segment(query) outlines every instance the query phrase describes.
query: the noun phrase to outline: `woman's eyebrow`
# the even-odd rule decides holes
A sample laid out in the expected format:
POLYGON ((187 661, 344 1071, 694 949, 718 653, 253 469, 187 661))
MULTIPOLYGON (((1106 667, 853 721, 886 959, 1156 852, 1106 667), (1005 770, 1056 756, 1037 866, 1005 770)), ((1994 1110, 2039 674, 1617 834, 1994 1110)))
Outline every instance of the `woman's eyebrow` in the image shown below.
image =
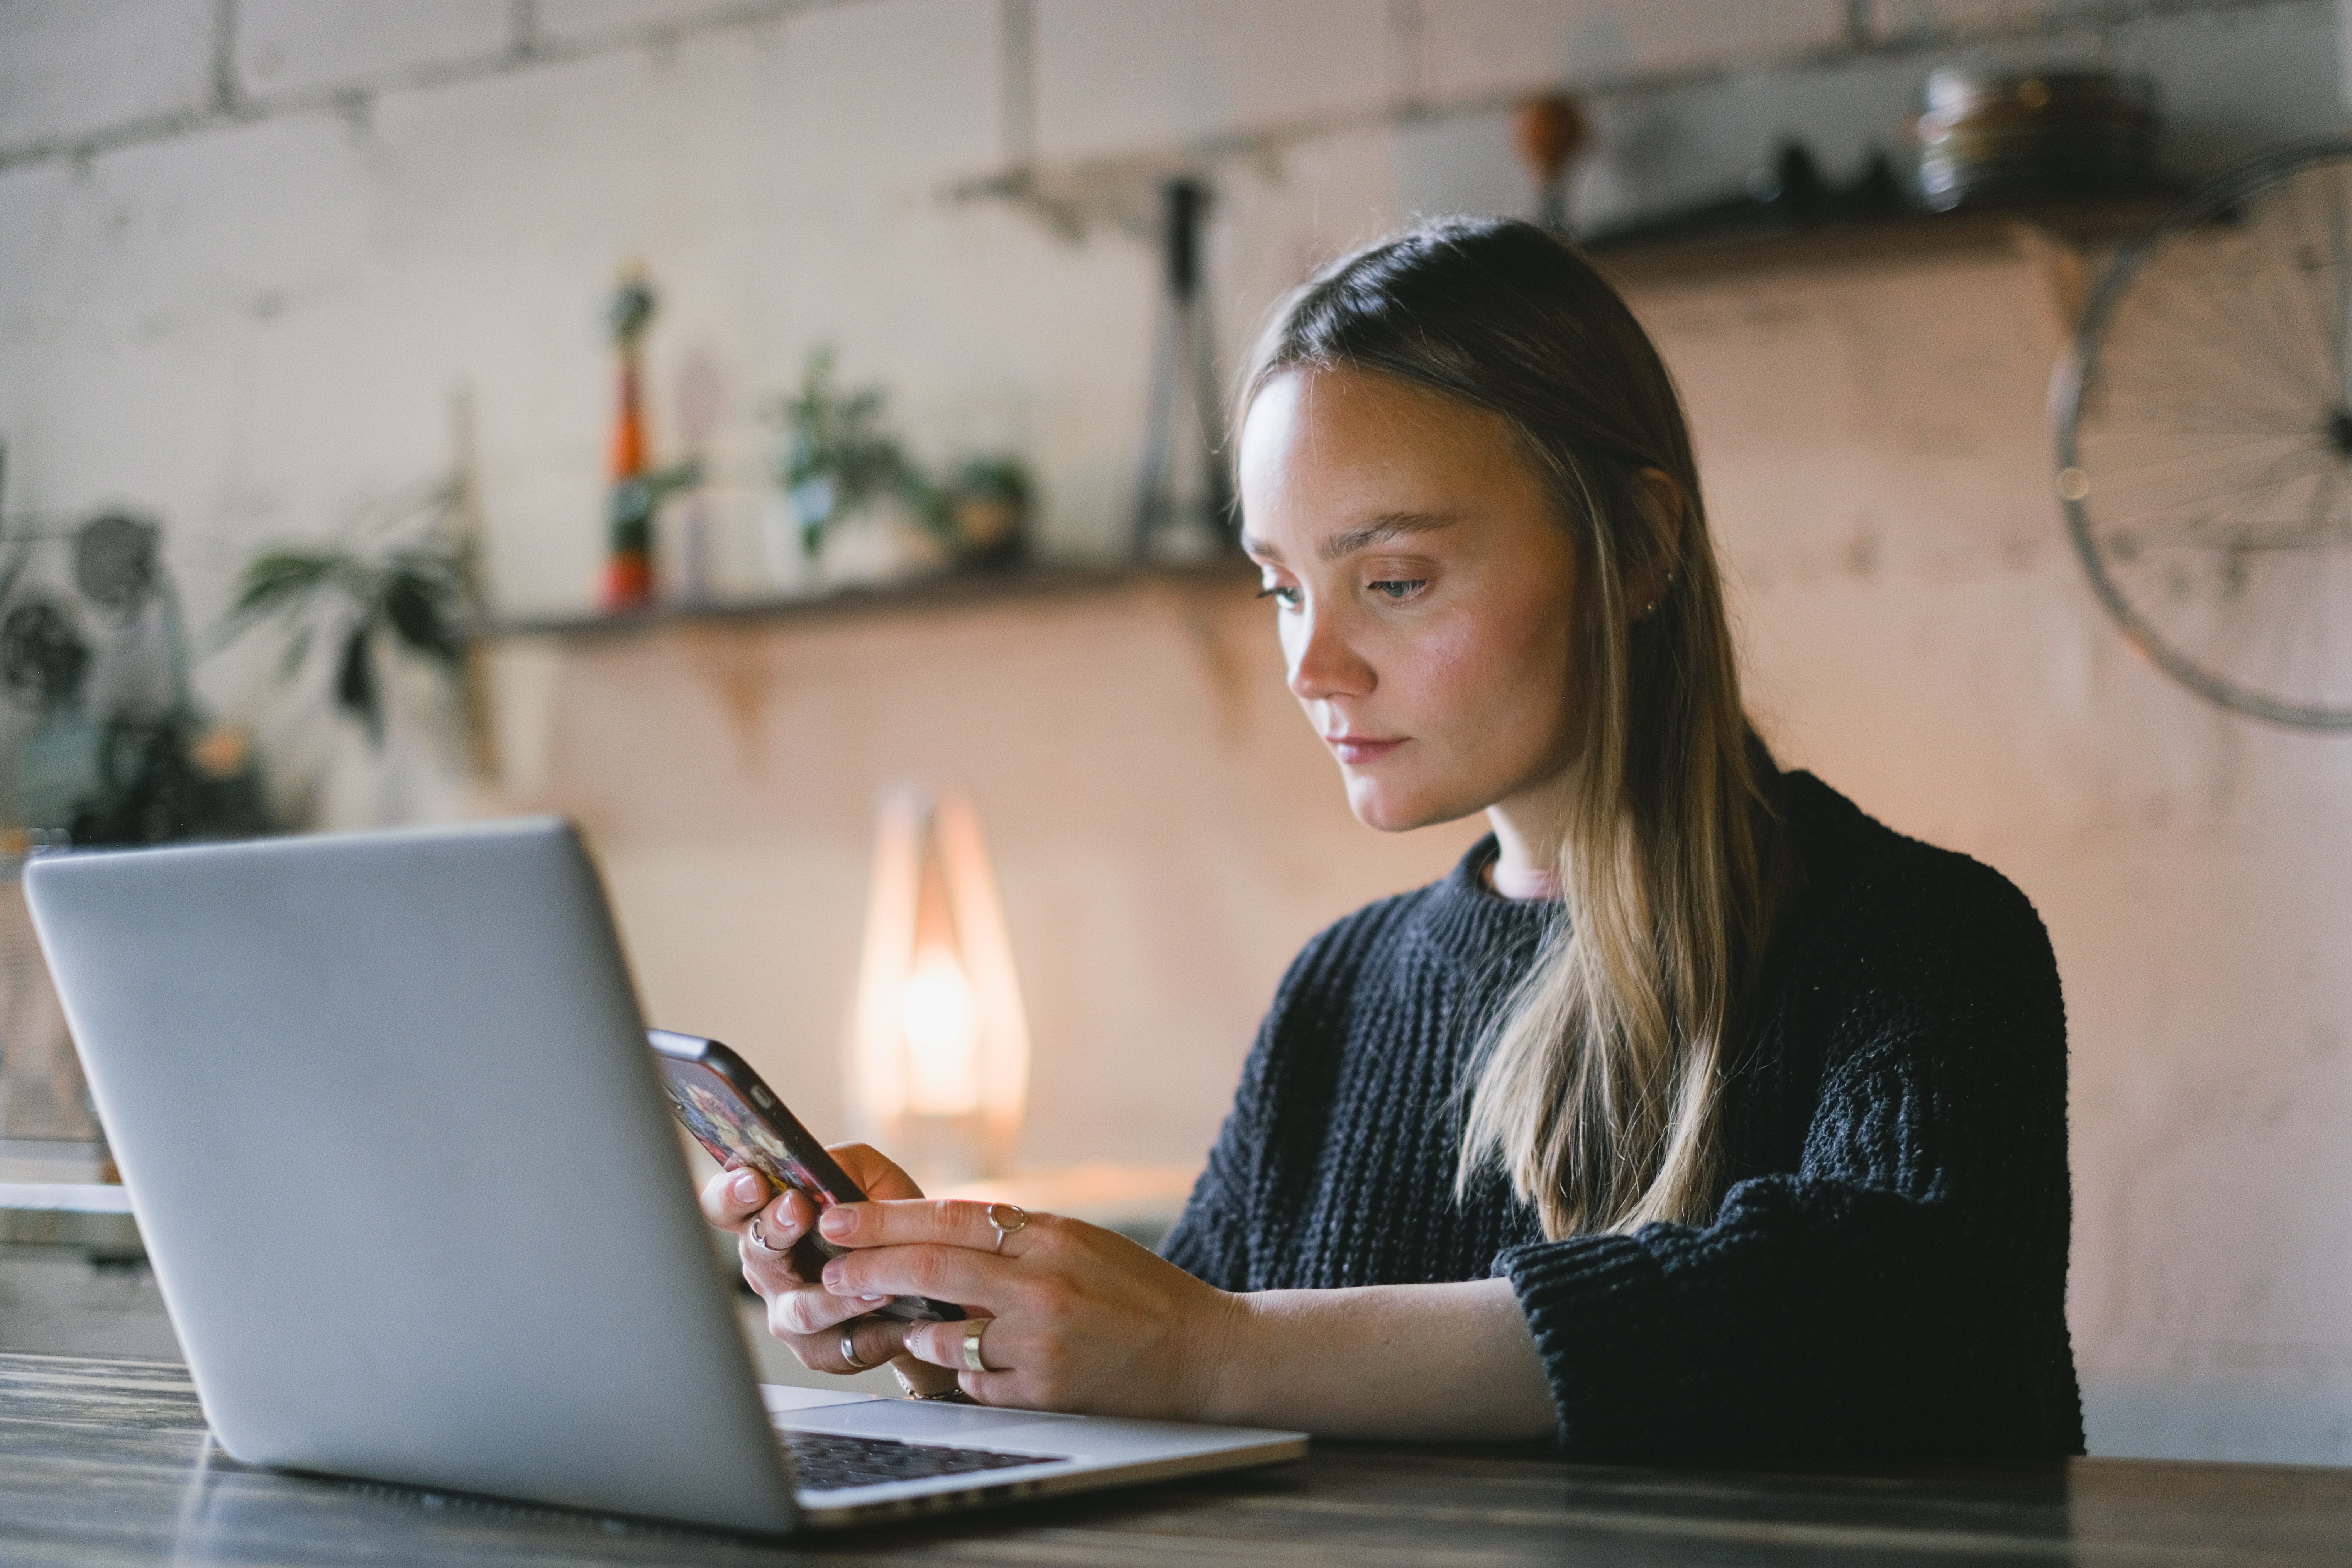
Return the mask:
POLYGON ((1336 562, 1371 544, 1403 536, 1435 531, 1453 526, 1460 519, 1454 513, 1393 513, 1379 517, 1363 525, 1332 536, 1323 541, 1317 548, 1318 557, 1327 563, 1336 562))

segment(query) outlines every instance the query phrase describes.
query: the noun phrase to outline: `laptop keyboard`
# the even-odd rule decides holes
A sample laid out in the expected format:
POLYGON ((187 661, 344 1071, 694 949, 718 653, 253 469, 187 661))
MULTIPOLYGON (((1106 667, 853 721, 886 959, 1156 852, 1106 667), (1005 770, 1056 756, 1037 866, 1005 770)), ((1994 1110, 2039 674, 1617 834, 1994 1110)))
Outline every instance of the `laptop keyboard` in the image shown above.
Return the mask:
POLYGON ((886 1437, 856 1436, 793 1431, 779 1433, 793 1459, 799 1488, 805 1490, 822 1491, 1060 1462, 1066 1456, 1040 1456, 914 1443, 886 1437))

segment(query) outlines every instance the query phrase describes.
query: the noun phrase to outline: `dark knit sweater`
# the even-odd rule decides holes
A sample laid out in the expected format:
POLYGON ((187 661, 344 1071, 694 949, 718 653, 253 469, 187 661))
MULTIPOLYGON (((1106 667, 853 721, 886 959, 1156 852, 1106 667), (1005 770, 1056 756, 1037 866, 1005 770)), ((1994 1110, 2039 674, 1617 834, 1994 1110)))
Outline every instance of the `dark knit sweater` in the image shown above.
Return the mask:
POLYGON ((1203 1280, 1235 1290, 1510 1278, 1532 1329, 1558 1409, 1559 1444, 1572 1458, 1605 1461, 2012 1459, 2082 1453, 2081 1409, 2063 1310, 2070 1221, 2063 1016, 2054 961, 2040 920, 2016 888, 1983 865, 1893 833, 1809 774, 1788 773, 1779 786, 1799 872, 1727 1090, 1725 1189, 1714 1221, 1543 1241, 1536 1215, 1492 1177, 1458 1205, 1453 1194, 1463 1085, 1484 1021, 1538 951, 1559 906, 1508 902, 1485 888, 1491 837, 1440 883, 1367 907, 1316 936, 1283 979, 1210 1160, 1164 1253, 1203 1280))

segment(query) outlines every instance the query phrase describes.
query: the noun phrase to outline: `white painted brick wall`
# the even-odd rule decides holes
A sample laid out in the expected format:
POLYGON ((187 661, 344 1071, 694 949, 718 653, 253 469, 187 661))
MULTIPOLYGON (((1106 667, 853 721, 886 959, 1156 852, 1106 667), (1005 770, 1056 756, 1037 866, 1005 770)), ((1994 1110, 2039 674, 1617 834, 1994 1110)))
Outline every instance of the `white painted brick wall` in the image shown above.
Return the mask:
POLYGON ((1479 96, 1785 58, 1844 41, 1848 17, 1843 0, 1746 0, 1728 5, 1710 0, 1424 0, 1425 90, 1436 99, 1479 96))
POLYGON ((1875 40, 1885 41, 1958 33, 1988 32, 2037 23, 2065 11, 2064 0, 1865 0, 1864 16, 1869 34, 1875 40))
POLYGON ((404 0, 394 5, 376 0, 237 0, 236 14, 236 61, 242 87, 254 93, 279 93, 365 82, 379 75, 417 66, 496 53, 511 41, 509 0, 404 0))
POLYGON ((1086 158, 1144 148, 1158 149, 1262 126, 1375 113, 1390 100, 1392 82, 1389 0, 1295 0, 1276 6, 1259 0, 1036 0, 1038 146, 1046 158, 1086 158))
POLYGON ((213 100, 213 0, 9 0, 0 14, 0 148, 67 138, 150 117, 203 109, 213 100))
MULTIPOLYGON (((746 0, 534 0, 532 15, 533 37, 544 43, 572 44, 628 33, 648 26, 688 26, 719 14, 742 10, 746 0)), ((814 0, 819 5, 830 0, 814 0)))
POLYGON ((2137 29, 2121 30, 2116 51, 2125 66, 2143 71, 2157 82, 2170 163, 2179 170, 2200 177, 2287 140, 2343 133, 2347 123, 2336 70, 2331 6, 2313 0, 2302 5, 2182 16, 2137 29))
POLYGON ((811 187, 930 197, 936 186, 1003 166, 1003 47, 998 0, 869 0, 806 13, 790 23, 782 89, 785 99, 782 133, 795 163, 808 168, 811 187))

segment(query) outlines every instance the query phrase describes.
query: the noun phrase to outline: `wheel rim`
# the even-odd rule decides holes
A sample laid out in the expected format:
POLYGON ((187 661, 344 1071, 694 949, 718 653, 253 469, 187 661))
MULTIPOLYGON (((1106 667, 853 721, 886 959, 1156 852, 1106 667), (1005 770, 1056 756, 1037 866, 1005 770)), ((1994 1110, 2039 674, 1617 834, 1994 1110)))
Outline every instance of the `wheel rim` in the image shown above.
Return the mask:
POLYGON ((2186 198, 2110 268, 2053 384, 2059 492, 2075 550, 2103 605, 2137 648, 2176 680, 2224 707, 2280 724, 2322 730, 2352 730, 2352 639, 2334 608, 2352 602, 2352 141, 2288 147, 2240 166, 2186 198))

